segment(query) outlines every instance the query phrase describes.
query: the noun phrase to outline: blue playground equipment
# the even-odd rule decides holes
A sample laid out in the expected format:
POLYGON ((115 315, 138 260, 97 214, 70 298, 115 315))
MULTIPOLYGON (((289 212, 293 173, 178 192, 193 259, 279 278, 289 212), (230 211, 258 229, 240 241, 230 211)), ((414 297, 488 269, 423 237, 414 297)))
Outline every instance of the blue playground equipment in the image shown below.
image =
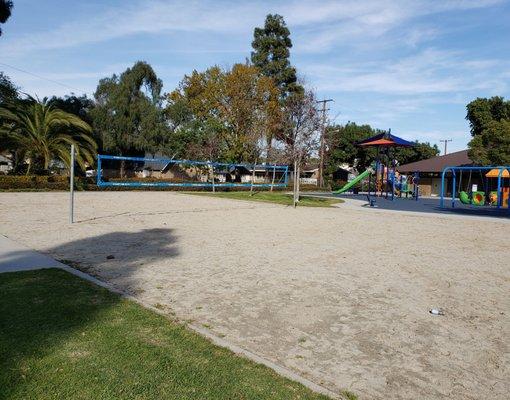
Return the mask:
MULTIPOLYGON (((395 180, 396 172, 396 162, 391 155, 391 149, 400 148, 413 147, 416 143, 408 141, 392 134, 390 128, 388 132, 384 132, 358 142, 357 145, 363 147, 374 147, 378 150, 374 168, 375 186, 374 197, 385 195, 386 200, 390 197, 393 202, 396 192, 398 192, 398 196, 402 198, 402 193, 405 193, 406 197, 411 193, 416 200, 418 200, 417 178, 412 191, 406 183, 402 182, 401 178, 395 180)), ((372 173, 369 177, 368 197, 371 197, 372 173)))
MULTIPOLYGON (((507 187, 503 186, 504 179, 508 179, 508 173, 510 166, 474 166, 460 167, 448 166, 443 169, 441 176, 441 188, 440 207, 445 209, 445 197, 447 190, 445 179, 450 172, 452 177, 451 203, 451 207, 455 209, 455 203, 457 195, 462 204, 470 204, 478 207, 483 206, 487 203, 495 205, 497 209, 504 208, 510 210, 510 205, 508 199, 510 181, 507 187), (462 179, 462 171, 470 171, 470 179, 472 171, 479 171, 484 186, 483 191, 475 191, 470 195, 466 192, 459 189, 459 193, 457 193, 457 176, 460 172, 460 179, 462 179), (489 185, 488 176, 492 177, 489 173, 484 175, 481 171, 492 171, 497 170, 495 177, 497 180, 497 190, 489 193, 489 185)), ((459 187, 461 182, 459 180, 459 187)))
POLYGON ((97 155, 97 185, 100 187, 211 187, 214 191, 214 188, 245 187, 275 187, 286 187, 288 183, 288 166, 277 165, 220 163, 206 161, 180 160, 160 158, 128 157, 123 156, 101 155, 97 155), (155 180, 146 180, 142 176, 137 180, 125 180, 119 179, 111 180, 104 177, 103 164, 106 162, 115 162, 113 161, 128 162, 139 170, 148 165, 157 165, 160 172, 168 171, 173 166, 182 166, 189 168, 201 169, 209 173, 210 178, 205 181, 197 181, 193 182, 164 180, 159 181, 155 180), (215 172, 238 171, 239 169, 252 170, 264 170, 268 177, 272 178, 270 182, 258 183, 252 181, 248 182, 233 181, 229 182, 216 181, 215 172))

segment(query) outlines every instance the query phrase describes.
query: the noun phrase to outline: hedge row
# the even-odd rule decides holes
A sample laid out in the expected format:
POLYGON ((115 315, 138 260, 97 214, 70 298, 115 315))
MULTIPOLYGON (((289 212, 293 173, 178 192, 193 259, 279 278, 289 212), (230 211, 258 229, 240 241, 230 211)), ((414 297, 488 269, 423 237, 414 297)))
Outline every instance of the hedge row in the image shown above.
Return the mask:
POLYGON ((4 176, 0 175, 0 190, 69 190, 69 178, 65 176, 36 176, 30 175, 16 176, 6 175, 4 176))

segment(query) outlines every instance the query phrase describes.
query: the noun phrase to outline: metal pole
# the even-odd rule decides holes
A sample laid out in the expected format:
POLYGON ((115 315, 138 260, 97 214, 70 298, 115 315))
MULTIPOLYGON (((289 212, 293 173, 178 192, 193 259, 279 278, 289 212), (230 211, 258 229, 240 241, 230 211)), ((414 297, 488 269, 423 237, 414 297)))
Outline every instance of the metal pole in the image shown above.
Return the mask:
POLYGON ((70 174, 70 203, 69 218, 69 222, 72 224, 74 221, 74 175, 75 153, 75 147, 73 143, 71 146, 70 174))
POLYGON ((255 163, 253 165, 252 176, 250 190, 250 196, 253 196, 253 188, 254 184, 255 176, 256 165, 258 160, 255 160, 255 163))
POLYGON ((452 168, 453 181, 452 188, 452 201, 451 203, 453 209, 455 206, 456 188, 456 176, 455 169, 452 168))
MULTIPOLYGON (((392 158, 391 162, 392 166, 392 187, 391 200, 394 201, 395 183, 396 176, 395 169, 396 169, 394 159, 393 161, 393 157, 392 158)), ((393 155, 392 153, 392 157, 393 155)))
POLYGON ((96 178, 97 186, 101 186, 102 180, 101 167, 102 169, 101 160, 101 155, 98 155, 97 162, 97 167, 96 178))
POLYGON ((212 180, 212 191, 214 194, 215 190, 215 185, 214 170, 214 166, 212 162, 210 165, 210 169, 212 180))
POLYGON ((369 176, 368 191, 368 195, 370 198, 371 193, 371 189, 372 177, 372 173, 370 173, 369 176))
MULTIPOLYGON (((446 167, 445 169, 443 169, 441 177, 441 190, 440 207, 443 208, 444 208, 444 203, 445 185, 445 176, 447 169, 446 167)), ((416 188, 416 183, 415 186, 416 188)))
POLYGON ((387 147, 386 150, 386 177, 385 194, 385 198, 388 199, 389 181, 388 183, 389 177, 389 163, 390 165, 389 158, 389 147, 387 147))
POLYGON ((501 179, 503 172, 504 169, 502 167, 499 171, 497 181, 497 208, 499 209, 503 203, 502 202, 502 193, 503 195, 501 188, 501 179))
POLYGON ((374 181, 374 197, 376 197, 378 196, 377 192, 378 178, 378 167, 379 169, 378 160, 378 154, 376 157, 375 164, 374 181))
POLYGON ((271 188, 270 190, 272 193, 275 179, 276 163, 273 167, 273 172, 271 184, 271 188))
POLYGON ((419 195, 419 173, 418 171, 414 173, 414 176, 413 181, 417 183, 413 184, 415 185, 415 201, 418 201, 419 195))

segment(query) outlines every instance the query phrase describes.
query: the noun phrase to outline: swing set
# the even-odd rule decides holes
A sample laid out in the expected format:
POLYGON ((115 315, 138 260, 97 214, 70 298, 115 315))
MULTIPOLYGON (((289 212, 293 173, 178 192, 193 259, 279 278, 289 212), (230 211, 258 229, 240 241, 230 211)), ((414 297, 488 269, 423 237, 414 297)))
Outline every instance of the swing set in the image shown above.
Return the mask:
POLYGON ((478 207, 485 206, 494 206, 498 209, 505 208, 510 211, 509 201, 510 193, 510 166, 469 166, 467 167, 445 167, 442 172, 441 179, 441 197, 440 204, 441 208, 445 208, 445 197, 447 192, 451 192, 451 207, 455 209, 455 202, 458 194, 458 200, 465 205, 470 205, 478 207), (463 172, 469 172, 467 185, 462 185, 463 172), (473 179, 473 173, 480 175, 476 178, 478 183, 472 185, 473 179), (451 191, 448 191, 448 178, 451 175, 451 191), (479 189, 479 184, 482 184, 482 190, 479 189))

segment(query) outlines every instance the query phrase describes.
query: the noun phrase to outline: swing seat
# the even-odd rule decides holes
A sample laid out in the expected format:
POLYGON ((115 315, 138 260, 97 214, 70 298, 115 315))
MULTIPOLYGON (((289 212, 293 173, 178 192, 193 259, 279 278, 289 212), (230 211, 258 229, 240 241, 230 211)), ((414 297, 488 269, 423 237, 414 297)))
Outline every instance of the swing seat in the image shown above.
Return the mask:
POLYGON ((497 205, 498 199, 498 192, 496 191, 491 191, 489 194, 489 199, 490 205, 497 205))
POLYGON ((481 206, 485 205, 485 192, 481 191, 477 191, 472 193, 472 204, 476 206, 481 206))
POLYGON ((459 200, 460 200, 462 204, 471 204, 471 202, 468 193, 464 192, 466 191, 461 191, 459 194, 459 200))

